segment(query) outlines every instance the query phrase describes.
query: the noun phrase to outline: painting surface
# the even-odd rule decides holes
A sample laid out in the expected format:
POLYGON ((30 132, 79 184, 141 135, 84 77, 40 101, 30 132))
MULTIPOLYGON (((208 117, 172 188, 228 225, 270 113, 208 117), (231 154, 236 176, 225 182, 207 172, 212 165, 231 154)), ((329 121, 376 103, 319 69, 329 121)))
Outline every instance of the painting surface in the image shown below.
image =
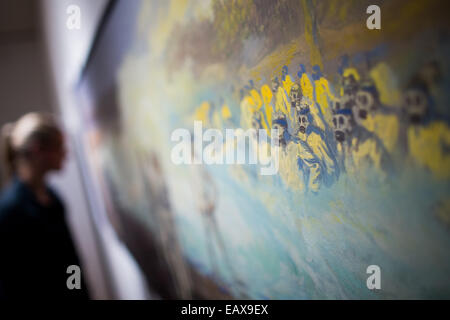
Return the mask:
POLYGON ((450 107, 450 32, 446 5, 439 1, 376 1, 382 10, 380 31, 366 28, 368 1, 260 0, 233 0, 189 1, 138 1, 134 18, 126 21, 133 31, 113 76, 114 87, 93 104, 85 142, 93 169, 98 176, 111 212, 111 220, 118 233, 129 239, 129 246, 137 257, 150 255, 143 243, 144 239, 122 225, 127 216, 151 235, 177 297, 192 297, 199 286, 217 288, 204 291, 203 297, 216 297, 216 291, 234 297, 258 299, 331 299, 450 298, 450 132, 449 127, 450 107), (192 130, 195 120, 202 121, 203 128, 280 129, 279 171, 276 175, 264 176, 253 165, 175 165, 171 159, 173 130, 180 128, 192 130), (366 283, 370 264, 381 268, 381 290, 369 290, 366 283), (192 271, 211 282, 193 282, 192 271))

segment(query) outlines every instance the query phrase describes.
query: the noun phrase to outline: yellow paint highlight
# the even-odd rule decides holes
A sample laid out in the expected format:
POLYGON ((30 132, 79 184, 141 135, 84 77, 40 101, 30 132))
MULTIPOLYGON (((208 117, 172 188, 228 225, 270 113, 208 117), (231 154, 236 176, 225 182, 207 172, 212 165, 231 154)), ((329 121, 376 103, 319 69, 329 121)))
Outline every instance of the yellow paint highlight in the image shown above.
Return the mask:
MULTIPOLYGON (((319 164, 315 160, 315 156, 311 149, 301 143, 297 144, 298 148, 297 153, 297 157, 301 159, 303 165, 309 169, 309 174, 308 189, 314 192, 318 191, 320 187, 320 182, 319 184, 318 178, 320 175, 320 168, 319 164)), ((305 134, 299 132, 298 136, 301 140, 307 143, 308 141, 308 136, 305 134)))
POLYGON ((325 124, 320 116, 321 111, 319 110, 320 106, 313 101, 315 100, 309 100, 308 98, 304 97, 302 102, 305 106, 309 108, 311 116, 312 116, 314 125, 318 127, 320 129, 324 131, 326 126, 325 125, 325 124))
POLYGON ((287 96, 286 92, 282 86, 280 86, 277 91, 276 95, 275 106, 275 111, 278 112, 282 111, 281 112, 286 115, 286 117, 292 120, 292 116, 290 112, 291 108, 291 106, 287 96))
POLYGON ((221 109, 221 114, 223 119, 226 120, 230 119, 232 116, 232 114, 230 108, 229 109, 228 105, 224 104, 221 109))
POLYGON ((315 156, 321 161, 325 164, 325 168, 327 171, 328 175, 333 175, 336 169, 335 165, 331 157, 331 152, 328 148, 325 142, 319 134, 314 132, 309 134, 307 140, 308 144, 311 148, 315 156))
POLYGON ((260 92, 261 90, 261 95, 263 99, 264 104, 266 105, 271 103, 273 96, 272 90, 270 88, 267 84, 265 84, 261 87, 260 92))
POLYGON ((271 104, 273 96, 272 90, 270 88, 267 84, 264 84, 260 89, 265 108, 264 112, 265 116, 266 124, 268 131, 269 137, 270 135, 270 130, 272 127, 272 115, 274 111, 273 108, 272 104, 271 104))
POLYGON ((298 148, 298 157, 302 159, 303 165, 309 168, 310 174, 308 184, 308 189, 316 192, 319 190, 320 186, 319 176, 321 175, 321 168, 317 160, 325 162, 326 169, 328 174, 333 174, 336 169, 333 162, 331 158, 330 151, 326 146, 325 142, 319 134, 313 132, 309 134, 299 133, 298 135, 299 139, 306 142, 307 147, 302 143, 297 144, 298 148))
POLYGON ((383 62, 376 65, 370 72, 370 76, 374 82, 376 87, 379 94, 380 102, 388 106, 392 106, 396 107, 401 105, 401 93, 398 87, 395 75, 391 70, 386 63, 383 62))
POLYGON ((303 96, 307 97, 310 101, 313 101, 314 97, 314 87, 309 77, 306 73, 303 73, 300 79, 300 84, 303 96))
POLYGON ((352 162, 356 171, 354 175, 367 170, 373 166, 377 170, 381 177, 385 177, 385 173, 382 171, 381 164, 381 152, 377 148, 377 144, 375 140, 369 138, 362 142, 357 140, 357 139, 353 137, 351 150, 352 162))
POLYGON ((254 106, 253 107, 252 112, 256 112, 257 111, 262 107, 263 103, 260 95, 257 90, 253 89, 250 92, 250 94, 254 102, 254 106))
POLYGON ((260 110, 258 111, 262 127, 265 129, 269 137, 271 136, 270 133, 271 126, 267 121, 265 113, 263 110, 260 110))
POLYGON ((294 83, 291 78, 290 75, 286 75, 285 80, 282 81, 283 88, 284 88, 288 96, 290 95, 291 89, 294 84, 294 83))
POLYGON ((286 187, 291 189, 295 191, 304 192, 304 186, 302 174, 298 167, 297 162, 297 146, 293 143, 289 143, 284 150, 279 151, 279 173, 282 180, 286 187))
POLYGON ((394 152, 397 145, 399 130, 399 123, 398 118, 394 115, 386 115, 379 113, 369 114, 367 118, 362 121, 362 125, 369 131, 374 133, 381 141, 388 152, 394 152))
POLYGON ((437 179, 448 179, 450 176, 450 155, 442 150, 444 146, 448 149, 450 146, 450 131, 448 126, 443 122, 435 122, 426 127, 420 126, 421 127, 411 126, 408 130, 408 145, 410 154, 418 164, 429 169, 437 179))
POLYGON ((343 77, 346 77, 353 76, 356 81, 360 81, 360 76, 358 70, 354 68, 346 68, 343 73, 343 77))
POLYGON ((322 76, 320 79, 315 81, 316 102, 318 103, 321 108, 322 114, 324 115, 325 121, 330 125, 332 121, 332 111, 330 107, 329 102, 335 99, 335 98, 330 89, 328 80, 322 76))
POLYGON ((194 115, 194 120, 197 121, 202 121, 204 125, 209 125, 209 115, 211 107, 210 103, 205 101, 206 102, 202 102, 200 106, 195 110, 194 115))

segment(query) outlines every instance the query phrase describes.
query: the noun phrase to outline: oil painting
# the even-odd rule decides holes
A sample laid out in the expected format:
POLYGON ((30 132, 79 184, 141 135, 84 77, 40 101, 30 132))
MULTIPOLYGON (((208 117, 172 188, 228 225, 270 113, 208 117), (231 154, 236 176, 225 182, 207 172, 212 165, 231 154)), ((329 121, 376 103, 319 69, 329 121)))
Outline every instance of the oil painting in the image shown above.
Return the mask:
POLYGON ((85 117, 84 146, 107 203, 109 219, 146 274, 149 285, 164 297, 178 298, 305 299, 407 299, 448 297, 450 285, 450 63, 450 28, 447 4, 440 1, 376 1, 381 10, 381 30, 371 30, 366 27, 368 1, 265 0, 137 1, 116 2, 109 17, 120 21, 115 28, 106 26, 92 57, 106 72, 90 71, 88 65, 80 89, 85 117), (278 169, 275 174, 261 175, 257 167, 249 164, 175 164, 170 157, 175 144, 171 138, 174 129, 183 128, 193 133, 195 121, 200 121, 204 130, 248 129, 265 130, 268 138, 258 140, 257 145, 268 143, 273 128, 279 140, 278 169), (376 265, 381 272, 381 290, 367 289, 368 267, 376 265), (88 90, 83 89, 96 74, 109 75, 109 85, 88 90), (108 32, 127 30, 122 43, 108 44, 108 32), (134 9, 120 10, 125 4, 134 9))

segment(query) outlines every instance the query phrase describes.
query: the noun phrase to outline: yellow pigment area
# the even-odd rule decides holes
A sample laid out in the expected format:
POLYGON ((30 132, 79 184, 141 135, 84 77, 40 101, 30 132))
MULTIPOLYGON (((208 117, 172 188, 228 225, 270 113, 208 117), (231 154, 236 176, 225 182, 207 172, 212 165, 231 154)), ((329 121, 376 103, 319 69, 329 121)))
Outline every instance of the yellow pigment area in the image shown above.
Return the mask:
POLYGON ((282 81, 282 85, 286 92, 289 97, 290 93, 291 89, 294 84, 294 83, 291 78, 290 75, 287 75, 284 81, 282 81))
POLYGON ((394 151, 397 145, 399 130, 399 123, 398 118, 394 115, 385 115, 377 113, 373 115, 368 115, 367 119, 363 120, 362 125, 369 131, 374 133, 381 141, 386 149, 390 153, 394 151))
POLYGON ((313 99, 313 95, 314 89, 313 85, 311 81, 306 73, 303 73, 300 80, 300 84, 303 96, 307 97, 308 99, 312 101, 313 99))
POLYGON ((444 145, 447 149, 450 145, 450 132, 448 126, 442 122, 436 122, 424 127, 419 127, 411 126, 408 130, 408 145, 410 154, 418 164, 429 169, 434 174, 436 178, 443 179, 448 179, 450 176, 450 155, 443 150, 444 145))
POLYGON ((304 187, 303 178, 301 172, 298 167, 297 162, 297 146, 293 143, 289 143, 284 150, 280 151, 279 156, 279 173, 282 180, 285 186, 293 190, 301 192, 304 191, 304 187))
POLYGON ((230 119, 232 116, 232 114, 230 108, 229 109, 228 105, 224 104, 221 109, 221 114, 223 119, 226 120, 230 119))
POLYGON ((378 63, 370 72, 370 76, 374 82, 378 92, 379 96, 380 102, 386 105, 395 107, 401 105, 401 93, 398 87, 396 78, 394 74, 391 70, 386 63, 378 63))

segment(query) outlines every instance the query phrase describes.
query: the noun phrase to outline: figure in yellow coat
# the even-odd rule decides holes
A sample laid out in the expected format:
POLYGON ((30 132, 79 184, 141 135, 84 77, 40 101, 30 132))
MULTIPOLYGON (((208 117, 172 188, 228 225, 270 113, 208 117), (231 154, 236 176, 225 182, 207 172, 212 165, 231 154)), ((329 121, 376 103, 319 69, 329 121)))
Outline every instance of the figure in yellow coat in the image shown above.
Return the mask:
POLYGON ((347 172, 359 177, 364 175, 361 174, 370 168, 375 168, 382 178, 386 178, 386 171, 389 165, 389 157, 387 152, 379 138, 374 134, 356 123, 354 119, 354 113, 352 109, 341 108, 334 113, 333 122, 335 130, 335 138, 338 144, 337 148, 340 167, 347 172))
POLYGON ((450 178, 450 130, 447 124, 442 121, 431 121, 426 119, 429 112, 429 99, 426 91, 418 88, 410 88, 405 92, 404 99, 404 107, 408 117, 409 125, 407 131, 407 142, 409 154, 417 164, 428 169, 433 173, 435 177, 442 179, 446 179, 450 178))
POLYGON ((372 81, 366 80, 360 84, 355 98, 355 102, 353 106, 354 110, 355 120, 358 124, 364 127, 369 131, 374 133, 381 141, 389 153, 392 153, 396 150, 399 132, 399 125, 398 116, 393 108, 383 105, 380 101, 377 89, 372 81))
POLYGON ((290 77, 287 66, 283 66, 282 71, 282 85, 286 92, 289 97, 290 95, 291 89, 294 84, 291 77, 290 77))
POLYGON ((230 107, 225 103, 223 103, 221 109, 220 114, 221 112, 221 116, 225 124, 229 124, 231 122, 232 118, 232 113, 230 107))
POLYGON ((301 102, 296 104, 297 108, 297 112, 306 107, 308 107, 313 119, 313 123, 316 127, 325 132, 329 132, 329 127, 326 123, 321 109, 316 102, 314 92, 314 87, 313 83, 308 75, 307 75, 305 67, 303 64, 300 64, 300 69, 297 75, 299 79, 301 91, 301 102))
POLYGON ((307 75, 305 66, 301 63, 299 66, 300 69, 297 74, 302 92, 302 95, 306 97, 311 101, 315 100, 314 99, 314 87, 312 82, 308 75, 307 75))
POLYGON ((279 155, 279 174, 284 186, 292 190, 301 192, 305 191, 305 188, 303 180, 302 171, 299 170, 297 156, 298 158, 298 142, 294 142, 288 131, 287 120, 283 117, 274 119, 272 127, 278 131, 278 137, 279 143, 277 147, 280 149, 278 153, 279 155))
POLYGON ((275 97, 275 112, 281 112, 285 115, 286 119, 292 119, 290 104, 289 99, 286 92, 284 88, 280 85, 278 77, 274 77, 272 80, 272 91, 275 97))
POLYGON ((336 180, 339 175, 339 169, 337 166, 337 162, 332 150, 325 139, 324 132, 315 126, 312 122, 313 119, 311 114, 308 109, 303 109, 299 116, 299 131, 297 136, 298 144, 298 163, 303 172, 303 175, 307 189, 317 193, 322 184, 329 186, 336 180))
POLYGON ((264 84, 261 88, 260 90, 263 101, 264 106, 262 111, 264 115, 265 122, 263 122, 263 126, 268 132, 269 137, 270 135, 270 131, 272 127, 272 120, 274 112, 274 104, 273 100, 274 100, 272 91, 268 85, 264 84))
POLYGON ((203 126, 206 127, 211 127, 212 125, 212 121, 211 116, 212 108, 210 102, 206 101, 203 101, 196 109, 193 116, 195 121, 201 121, 203 126))
POLYGON ((332 101, 332 113, 334 116, 338 110, 345 109, 353 110, 355 106, 356 102, 356 97, 359 87, 359 80, 360 78, 358 73, 354 68, 348 68, 343 71, 342 86, 340 91, 340 97, 335 97, 332 101))
POLYGON ((351 147, 352 141, 351 136, 353 129, 354 123, 351 109, 341 108, 340 102, 336 103, 336 107, 333 111, 334 113, 332 121, 333 121, 335 139, 337 143, 336 153, 336 157, 337 161, 339 167, 342 172, 354 173, 354 165, 352 161, 351 152, 351 147))
POLYGON ((293 132, 298 132, 299 128, 298 129, 299 124, 298 119, 300 112, 303 107, 307 107, 307 105, 306 104, 302 104, 302 94, 300 86, 296 83, 294 83, 291 88, 290 94, 291 110, 293 110, 293 118, 290 124, 291 129, 292 128, 293 132))
POLYGON ((252 96, 253 100, 255 103, 255 107, 256 108, 252 109, 253 115, 253 121, 257 118, 259 123, 258 127, 254 126, 252 127, 257 130, 263 128, 267 130, 267 121, 264 113, 263 106, 263 101, 259 92, 254 88, 250 90, 250 95, 252 96))
POLYGON ((331 100, 332 102, 335 98, 334 94, 331 91, 329 83, 327 79, 323 75, 319 66, 315 65, 313 68, 313 72, 312 77, 314 82, 315 92, 315 99, 320 108, 323 115, 326 123, 331 127, 332 118, 333 114, 332 113, 331 100))

